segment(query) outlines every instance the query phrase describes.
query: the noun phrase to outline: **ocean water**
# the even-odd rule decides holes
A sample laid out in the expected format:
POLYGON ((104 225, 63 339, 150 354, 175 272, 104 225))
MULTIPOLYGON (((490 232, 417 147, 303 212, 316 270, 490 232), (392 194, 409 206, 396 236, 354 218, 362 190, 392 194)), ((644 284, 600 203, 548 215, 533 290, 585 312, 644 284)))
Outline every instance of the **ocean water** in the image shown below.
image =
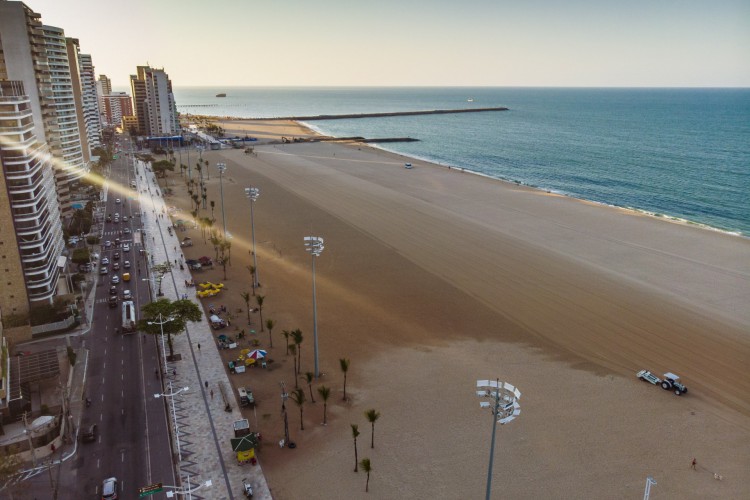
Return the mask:
POLYGON ((218 88, 175 88, 175 97, 180 113, 241 117, 267 117, 506 106, 510 111, 497 112, 317 121, 308 123, 325 134, 338 136, 391 137, 414 137, 420 142, 383 144, 392 151, 579 198, 685 220, 746 236, 750 235, 750 89, 571 89, 547 88, 284 88, 234 87, 218 88), (215 98, 218 92, 227 92, 227 98, 215 98))

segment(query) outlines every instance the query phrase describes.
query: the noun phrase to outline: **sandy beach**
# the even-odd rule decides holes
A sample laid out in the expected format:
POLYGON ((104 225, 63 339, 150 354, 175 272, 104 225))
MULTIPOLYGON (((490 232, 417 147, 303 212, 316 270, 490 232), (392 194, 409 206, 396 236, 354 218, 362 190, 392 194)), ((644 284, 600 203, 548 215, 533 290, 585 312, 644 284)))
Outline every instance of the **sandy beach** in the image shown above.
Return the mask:
MULTIPOLYGON (((273 362, 231 378, 237 386, 251 386, 259 404, 246 415, 264 435, 260 458, 275 498, 477 498, 484 494, 492 420, 475 395, 476 379, 500 379, 516 385, 522 393, 520 418, 498 429, 493 478, 493 498, 631 498, 641 496, 647 476, 654 476, 653 498, 744 498, 750 491, 750 239, 550 194, 422 162, 361 145, 324 143, 266 144, 281 136, 307 137, 314 133, 290 121, 225 121, 226 133, 259 137, 252 156, 240 150, 204 151, 209 164, 208 199, 215 201, 215 228, 223 227, 217 161, 229 166, 223 180, 226 226, 232 234, 232 259, 225 281, 220 267, 194 273, 195 281, 224 281, 226 290, 203 304, 225 304, 233 314, 232 329, 251 329, 273 362), (284 434, 279 383, 294 388, 293 359, 285 353, 283 330, 302 329, 302 373, 313 370, 312 262, 302 243, 305 235, 323 236, 326 248, 315 264, 321 379, 312 385, 316 403, 305 403, 302 431, 298 406, 287 400, 290 433, 297 449, 277 447, 284 434), (241 293, 250 290, 250 205, 243 192, 248 185, 261 188, 254 215, 263 319, 274 318, 273 348, 256 312, 248 328, 241 293), (670 370, 680 374, 690 393, 679 397, 634 377, 643 367, 659 375, 670 370), (359 424, 358 453, 373 461, 369 494, 364 493, 366 475, 354 472, 354 446, 350 424, 359 424), (321 383, 331 388, 327 426, 321 426, 323 406, 315 389, 321 383), (380 412, 371 449, 371 428, 363 413, 372 407, 380 412), (338 359, 350 359, 346 401, 342 401, 343 379, 338 359)), ((166 201, 180 210, 174 218, 190 218, 185 183, 177 171, 167 179, 175 194, 166 201)), ((188 259, 215 253, 195 228, 184 233, 195 241, 185 252, 188 259)), ((300 377, 298 382, 310 400, 308 384, 300 377)), ((227 361, 237 353, 221 351, 227 361)))

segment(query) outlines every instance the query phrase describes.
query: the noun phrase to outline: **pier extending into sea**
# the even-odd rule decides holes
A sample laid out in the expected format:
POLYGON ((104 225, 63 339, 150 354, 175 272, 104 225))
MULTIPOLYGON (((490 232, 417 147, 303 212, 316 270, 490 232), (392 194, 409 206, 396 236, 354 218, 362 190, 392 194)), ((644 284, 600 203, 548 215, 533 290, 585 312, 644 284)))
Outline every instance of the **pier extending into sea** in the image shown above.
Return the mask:
POLYGON ((348 114, 335 114, 302 116, 292 116, 268 118, 262 120, 283 120, 306 121, 346 119, 352 119, 382 117, 409 116, 422 115, 447 114, 468 113, 506 111, 510 108, 504 107, 487 107, 483 108, 471 108, 449 109, 410 111, 387 112, 348 114))

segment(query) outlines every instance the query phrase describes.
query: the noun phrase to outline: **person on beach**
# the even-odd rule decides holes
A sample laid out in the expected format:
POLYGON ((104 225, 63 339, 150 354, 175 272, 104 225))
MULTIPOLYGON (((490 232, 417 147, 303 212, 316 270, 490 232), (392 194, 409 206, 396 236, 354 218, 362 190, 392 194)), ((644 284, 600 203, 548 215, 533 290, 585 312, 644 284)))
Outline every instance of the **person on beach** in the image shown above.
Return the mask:
POLYGON ((697 463, 696 458, 693 458, 691 464, 691 468, 694 470, 696 470, 696 465, 697 463))

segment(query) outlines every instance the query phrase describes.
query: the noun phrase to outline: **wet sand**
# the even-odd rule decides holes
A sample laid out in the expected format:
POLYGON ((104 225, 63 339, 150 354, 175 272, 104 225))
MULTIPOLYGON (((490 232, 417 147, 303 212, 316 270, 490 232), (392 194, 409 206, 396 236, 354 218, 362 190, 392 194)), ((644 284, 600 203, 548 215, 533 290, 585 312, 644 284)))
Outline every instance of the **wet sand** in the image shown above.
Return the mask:
MULTIPOLYGON (((415 169, 404 170, 402 157, 361 145, 318 144, 256 145, 254 156, 235 150, 203 153, 213 167, 207 198, 216 202, 216 228, 222 225, 216 161, 228 163, 223 185, 228 229, 234 236, 226 291, 205 303, 224 303, 233 311, 245 306, 239 294, 249 290, 250 209, 242 188, 253 184, 262 190, 255 211, 258 268, 264 300, 263 317, 275 319, 274 348, 269 347, 267 332, 260 333, 258 313, 252 315, 257 337, 274 362, 233 378, 237 385, 251 385, 259 404, 249 416, 265 436, 260 456, 275 498, 364 498, 364 474, 355 474, 350 422, 360 425, 359 456, 373 460, 369 498, 477 497, 484 493, 491 421, 474 394, 476 380, 497 377, 517 385, 522 393, 520 419, 498 429, 494 474, 496 498, 615 498, 640 495, 648 474, 658 479, 653 491, 670 498, 738 498, 750 493, 750 312, 750 244, 747 239, 578 201, 412 160, 415 169), (302 372, 312 370, 312 324, 311 267, 301 239, 308 234, 325 237, 326 249, 316 262, 321 384, 331 387, 327 426, 322 427, 322 402, 304 405, 305 431, 299 430, 299 409, 288 400, 290 433, 298 447, 292 450, 275 445, 283 435, 279 381, 294 387, 292 357, 285 354, 282 330, 303 329, 302 372), (636 370, 679 373, 691 391, 682 398, 634 378, 636 370), (370 426, 362 412, 375 407, 382 414, 375 427, 375 449, 370 449, 370 426), (338 359, 350 358, 346 402, 341 401, 343 380, 338 359), (692 457, 698 458, 698 471, 689 470, 692 457)), ((293 123, 231 125, 263 138, 309 134, 293 123)), ((214 253, 194 229, 187 258, 214 253)), ((194 273, 196 279, 222 280, 221 268, 194 273)), ((170 202, 187 210, 178 190, 170 202)), ((236 312, 234 327, 246 314, 236 312)), ((298 382, 311 397, 303 377, 298 382)))

